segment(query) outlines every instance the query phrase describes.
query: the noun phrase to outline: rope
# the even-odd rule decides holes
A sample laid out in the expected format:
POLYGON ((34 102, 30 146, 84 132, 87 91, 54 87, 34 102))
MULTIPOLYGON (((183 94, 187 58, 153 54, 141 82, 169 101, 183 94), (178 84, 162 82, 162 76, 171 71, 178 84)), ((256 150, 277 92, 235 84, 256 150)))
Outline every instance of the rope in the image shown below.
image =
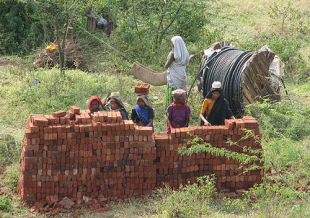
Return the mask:
POLYGON ((118 53, 124 58, 133 63, 135 62, 137 61, 135 61, 122 53, 122 52, 117 49, 101 39, 91 33, 84 28, 79 26, 80 25, 75 25, 79 28, 88 34, 95 38, 99 41, 106 45, 113 50, 118 53))

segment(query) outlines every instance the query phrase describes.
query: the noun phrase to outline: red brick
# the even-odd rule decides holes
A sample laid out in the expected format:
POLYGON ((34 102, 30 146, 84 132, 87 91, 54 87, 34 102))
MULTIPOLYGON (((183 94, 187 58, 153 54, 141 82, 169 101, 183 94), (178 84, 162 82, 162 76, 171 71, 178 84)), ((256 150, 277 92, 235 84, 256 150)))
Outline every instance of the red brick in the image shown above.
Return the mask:
POLYGON ((70 110, 73 114, 80 114, 80 108, 76 106, 72 106, 71 105, 70 110))
POLYGON ((61 111, 54 112, 51 114, 55 117, 62 117, 66 116, 67 112, 65 110, 61 110, 61 111))

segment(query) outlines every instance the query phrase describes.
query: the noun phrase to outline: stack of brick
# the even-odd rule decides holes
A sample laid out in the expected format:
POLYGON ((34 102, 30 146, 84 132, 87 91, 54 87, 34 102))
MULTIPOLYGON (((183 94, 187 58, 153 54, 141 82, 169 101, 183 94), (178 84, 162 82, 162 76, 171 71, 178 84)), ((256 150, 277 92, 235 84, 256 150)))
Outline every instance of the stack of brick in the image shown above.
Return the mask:
POLYGON ((195 182, 197 177, 212 174, 217 176, 216 188, 227 189, 234 191, 242 188, 246 189, 261 181, 260 171, 250 171, 246 173, 239 169, 240 165, 237 161, 223 157, 216 157, 204 152, 190 156, 178 154, 178 147, 187 146, 187 141, 193 138, 188 132, 201 138, 213 146, 221 148, 223 147, 239 153, 243 152, 242 147, 246 146, 255 149, 261 149, 260 145, 256 143, 253 137, 240 140, 246 134, 241 128, 251 129, 256 134, 260 134, 257 122, 254 118, 250 117, 234 120, 226 120, 225 126, 208 126, 173 129, 171 135, 160 133, 153 134, 152 128, 135 126, 131 120, 122 120, 120 112, 112 112, 102 111, 91 114, 87 111, 81 111, 78 107, 72 106, 69 112, 63 111, 55 112, 51 115, 30 115, 26 128, 20 161, 21 166, 18 187, 18 191, 22 199, 27 202, 35 202, 50 196, 55 196, 59 198, 68 197, 74 199, 80 199, 84 196, 93 197, 103 196, 109 200, 121 199, 133 196, 141 196, 166 183, 175 188, 188 182, 195 182), (236 144, 229 146, 225 143, 230 137, 236 144))
POLYGON ((135 93, 137 94, 148 95, 149 93, 150 84, 146 83, 137 83, 135 87, 135 93))
POLYGON ((64 111, 56 112, 51 115, 31 115, 28 119, 20 162, 21 163, 20 176, 18 187, 18 191, 23 200, 30 202, 39 201, 49 196, 67 197, 80 200, 83 196, 96 197, 102 195, 111 200, 125 198, 131 196, 139 196, 151 191, 156 187, 156 166, 154 162, 156 158, 156 150, 151 127, 136 127, 131 120, 122 120, 120 112, 110 112, 102 111, 91 115, 86 111, 81 111, 77 108, 70 107, 70 117, 64 111), (76 119, 70 121, 72 113, 76 119))
MULTIPOLYGON (((239 153, 251 154, 244 151, 242 147, 249 147, 254 150, 261 149, 261 146, 255 141, 253 137, 245 137, 246 134, 243 128, 253 131, 254 134, 260 135, 257 121, 251 117, 244 117, 243 119, 229 120, 225 120, 225 126, 207 126, 173 129, 170 136, 163 134, 155 134, 155 138, 157 150, 157 186, 163 186, 165 183, 174 188, 178 188, 180 184, 188 184, 196 181, 197 177, 205 175, 215 174, 217 178, 216 187, 220 189, 227 189, 230 191, 235 191, 239 189, 247 189, 255 184, 260 182, 262 177, 259 170, 246 172, 240 168, 240 164, 237 160, 229 159, 225 157, 211 155, 205 152, 194 154, 190 156, 186 155, 182 156, 178 153, 178 148, 184 147, 188 147, 188 143, 193 137, 189 134, 198 136, 203 142, 210 143, 213 147, 222 148, 239 153), (226 142, 229 139, 236 143, 230 145, 226 142)), ((250 167, 247 164, 244 168, 250 167)))

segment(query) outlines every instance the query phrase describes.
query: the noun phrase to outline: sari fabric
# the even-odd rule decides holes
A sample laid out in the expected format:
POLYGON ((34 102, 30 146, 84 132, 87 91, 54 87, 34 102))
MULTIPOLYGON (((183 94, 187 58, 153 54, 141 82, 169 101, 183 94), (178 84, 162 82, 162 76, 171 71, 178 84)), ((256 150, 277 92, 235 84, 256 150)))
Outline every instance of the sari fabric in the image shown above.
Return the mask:
POLYGON ((168 68, 167 75, 167 80, 170 86, 176 89, 182 89, 186 91, 186 82, 187 78, 186 73, 186 67, 189 63, 189 54, 187 49, 183 40, 180 36, 176 36, 171 39, 171 41, 174 46, 172 51, 168 54, 167 59, 168 61, 171 57, 171 56, 173 52, 174 59, 173 61, 168 68))
MULTIPOLYGON (((140 107, 139 105, 135 105, 134 108, 136 110, 137 114, 140 119, 140 120, 143 124, 145 127, 149 122, 149 109, 147 108, 140 107)), ((135 121, 134 121, 135 123, 137 122, 135 121)))

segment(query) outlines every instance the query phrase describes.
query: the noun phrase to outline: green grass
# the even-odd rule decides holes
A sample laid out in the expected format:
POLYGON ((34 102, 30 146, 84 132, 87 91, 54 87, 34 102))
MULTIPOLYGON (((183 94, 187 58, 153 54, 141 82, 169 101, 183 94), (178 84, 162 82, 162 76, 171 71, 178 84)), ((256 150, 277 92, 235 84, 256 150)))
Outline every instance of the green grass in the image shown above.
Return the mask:
MULTIPOLYGON (((210 184, 206 185, 204 191, 196 185, 186 186, 177 191, 167 188, 159 189, 153 194, 141 199, 132 199, 112 205, 109 212, 97 214, 85 209, 83 217, 309 217, 309 190, 296 191, 296 187, 306 187, 310 179, 309 151, 310 141, 310 115, 309 33, 310 27, 306 1, 266 1, 219 0, 210 2, 206 12, 209 21, 204 27, 205 35, 195 42, 186 43, 190 53, 199 53, 187 68, 188 78, 187 86, 190 86, 197 73, 200 60, 200 51, 208 47, 211 43, 222 40, 228 41, 243 50, 257 50, 266 44, 285 62, 285 74, 284 79, 289 95, 283 94, 281 102, 265 102, 254 104, 248 108, 258 112, 254 117, 259 121, 264 152, 265 167, 270 171, 263 184, 255 187, 237 199, 224 198, 223 192, 211 196, 214 185, 210 184), (201 193, 207 193, 203 198, 201 193)), ((22 204, 16 193, 16 187, 19 171, 19 159, 27 116, 34 113, 47 114, 60 110, 68 110, 71 105, 75 105, 83 109, 87 109, 87 100, 92 95, 102 96, 109 92, 119 91, 129 113, 135 104, 134 86, 138 81, 130 74, 131 62, 107 46, 102 42, 107 42, 121 49, 134 48, 134 44, 127 42, 120 43, 121 38, 117 37, 119 28, 109 40, 100 33, 95 33, 97 38, 92 38, 88 35, 80 34, 80 41, 84 46, 84 54, 88 61, 87 71, 75 70, 65 70, 62 75, 57 68, 34 70, 32 66, 33 58, 5 57, 0 57, 0 166, 2 166, 0 174, 0 217, 35 217, 39 214, 30 214, 28 209, 22 204), (34 87, 32 82, 37 78, 43 81, 34 87)), ((149 97, 151 104, 155 109, 155 132, 165 132, 166 120, 164 109, 166 86, 157 87, 151 86, 149 97)), ((153 54, 146 54, 146 58, 153 55, 153 60, 135 56, 134 59, 157 71, 161 71, 167 55, 171 48, 168 40, 153 54)), ((188 102, 192 110, 190 125, 198 125, 200 104, 198 92, 195 87, 188 102)), ((62 214, 61 216, 70 216, 70 214, 62 214)))

